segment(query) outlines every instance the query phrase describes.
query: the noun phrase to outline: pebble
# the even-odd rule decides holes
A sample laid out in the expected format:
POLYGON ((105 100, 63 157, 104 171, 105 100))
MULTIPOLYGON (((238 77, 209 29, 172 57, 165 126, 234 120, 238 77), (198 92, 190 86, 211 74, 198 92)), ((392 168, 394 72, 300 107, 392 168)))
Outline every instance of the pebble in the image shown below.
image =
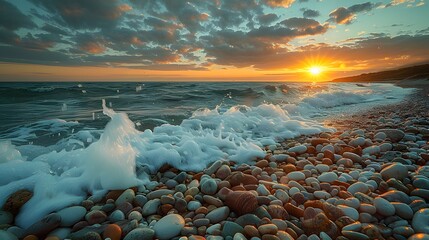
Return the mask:
MULTIPOLYGON (((154 234, 155 234, 154 230, 153 230, 149 228, 136 228, 132 230, 125 236, 124 240, 134 240, 149 239, 153 239, 154 234)), ((166 232, 168 232, 168 229, 165 229, 166 232)))
POLYGON ((14 235, 13 234, 3 230, 0 230, 0 239, 3 240, 18 240, 18 238, 14 235))
POLYGON ((408 170, 406 166, 400 163, 395 163, 383 169, 380 173, 384 180, 387 180, 391 178, 394 178, 398 180, 402 180, 408 176, 408 170))
POLYGON ((298 171, 295 171, 288 173, 287 176, 288 179, 296 181, 304 180, 305 178, 305 174, 302 172, 298 171))
POLYGON ((230 209, 226 206, 218 208, 217 208, 213 210, 206 215, 206 218, 210 220, 210 223, 214 224, 220 222, 224 220, 228 217, 230 213, 230 209))
POLYGON ((216 193, 217 191, 217 184, 215 180, 210 178, 211 179, 207 179, 201 182, 200 189, 201 187, 201 192, 205 194, 212 195, 216 193))
POLYGON ((378 197, 374 199, 374 206, 375 206, 378 213, 383 216, 391 216, 395 214, 395 208, 390 202, 383 198, 379 197, 378 197))
POLYGON ((40 237, 46 235, 53 230, 59 226, 60 226, 61 221, 61 217, 58 213, 53 213, 48 215, 39 221, 30 226, 26 231, 26 235, 35 235, 40 237))
POLYGON ((258 227, 258 232, 259 230, 260 234, 264 235, 265 234, 270 234, 274 235, 277 234, 278 228, 275 224, 264 224, 258 227))
POLYGON ((393 142, 399 142, 405 135, 405 134, 402 130, 394 129, 381 129, 376 132, 376 134, 377 134, 381 132, 385 134, 387 138, 388 138, 393 142))
POLYGON ((410 220, 411 219, 412 219, 414 213, 410 206, 406 204, 397 202, 392 202, 392 204, 395 208, 395 214, 404 219, 410 220))
POLYGON ((370 238, 366 235, 362 233, 351 231, 346 231, 344 230, 340 232, 342 233, 342 234, 349 239, 354 240, 369 240, 370 238))
POLYGON ((337 207, 342 210, 343 213, 347 216, 356 221, 359 219, 359 212, 355 209, 351 207, 343 205, 338 205, 337 207))
POLYGON ((173 195, 174 193, 174 191, 169 189, 160 189, 148 193, 146 196, 148 200, 152 200, 161 198, 161 196, 168 195, 173 195))
POLYGON ((412 226, 416 233, 422 233, 429 234, 429 208, 423 208, 425 209, 421 209, 414 214, 412 221, 412 226))
POLYGON ((288 152, 292 153, 296 153, 301 154, 306 152, 307 151, 307 147, 304 145, 297 145, 299 146, 295 146, 288 149, 288 152))
POLYGON ((110 214, 109 219, 112 222, 116 222, 121 221, 125 219, 125 216, 123 212, 119 210, 116 210, 114 211, 110 214))
POLYGON ((222 229, 222 236, 225 238, 229 237, 228 236, 232 237, 237 233, 244 233, 244 229, 238 224, 234 222, 229 221, 225 221, 225 222, 222 229))
POLYGON ((353 184, 348 187, 347 190, 349 192, 353 195, 358 192, 365 193, 367 193, 369 189, 368 190, 368 186, 364 183, 361 182, 357 182, 353 184))
POLYGON ((177 214, 171 214, 161 218, 154 226, 153 229, 155 232, 156 237, 160 239, 160 240, 173 238, 177 236, 185 225, 185 221, 183 217, 177 214))
POLYGON ((110 238, 112 240, 119 240, 121 239, 122 229, 116 224, 109 224, 106 228, 103 233, 103 237, 106 238, 110 238))
POLYGON ((106 214, 103 212, 99 210, 93 210, 86 214, 85 219, 90 225, 91 225, 104 222, 107 218, 106 214))
POLYGON ((144 216, 148 216, 156 213, 158 208, 160 205, 160 199, 153 199, 151 200, 150 200, 143 206, 142 211, 142 215, 144 216))
POLYGON ((65 208, 57 212, 57 213, 61 218, 61 226, 64 226, 68 227, 72 226, 78 222, 83 219, 87 212, 87 211, 84 207, 80 206, 73 206, 71 207, 65 208))
POLYGON ((135 198, 135 194, 134 190, 130 189, 127 189, 119 196, 115 202, 115 203, 117 206, 122 204, 126 202, 132 203, 133 202, 135 198))
POLYGON ((316 178, 321 182, 326 182, 331 183, 338 179, 338 175, 336 173, 332 172, 325 172, 323 173, 316 178))
POLYGON ((6 224, 10 224, 12 223, 14 219, 13 215, 9 212, 3 211, 0 210, 0 225, 6 224))

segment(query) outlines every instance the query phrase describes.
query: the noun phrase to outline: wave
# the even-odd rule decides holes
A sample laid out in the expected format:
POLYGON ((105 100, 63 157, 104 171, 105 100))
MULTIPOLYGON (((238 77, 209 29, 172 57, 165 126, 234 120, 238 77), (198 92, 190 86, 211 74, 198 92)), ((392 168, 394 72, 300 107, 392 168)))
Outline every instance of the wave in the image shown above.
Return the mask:
MULTIPOLYGON (((313 121, 291 116, 278 105, 266 104, 255 107, 235 106, 221 114, 218 109, 200 109, 179 125, 164 124, 151 130, 139 131, 125 113, 119 113, 107 108, 103 100, 103 113, 111 118, 98 140, 86 147, 82 145, 79 149, 47 151, 33 145, 33 150, 44 152, 30 161, 26 161, 12 144, 4 144, 0 154, 8 155, 7 160, 0 169, 0 174, 4 180, 0 187, 0 205, 4 203, 7 196, 19 189, 29 189, 34 191, 34 196, 23 208, 16 221, 21 227, 27 227, 48 213, 79 202, 85 198, 87 193, 96 194, 111 189, 125 188, 140 185, 149 181, 145 174, 136 176, 137 168, 143 166, 153 172, 166 163, 181 170, 198 171, 217 160, 230 160, 240 163, 249 162, 265 156, 263 146, 273 144, 283 139, 295 137, 304 134, 312 134, 330 130, 313 121)), ((77 139, 69 139, 67 143, 76 144, 77 139)))

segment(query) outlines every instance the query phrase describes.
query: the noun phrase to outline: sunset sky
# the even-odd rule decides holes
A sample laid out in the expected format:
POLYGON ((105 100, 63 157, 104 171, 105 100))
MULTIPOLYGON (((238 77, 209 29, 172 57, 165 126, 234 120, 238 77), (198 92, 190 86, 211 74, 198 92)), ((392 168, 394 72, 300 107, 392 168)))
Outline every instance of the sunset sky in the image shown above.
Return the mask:
POLYGON ((429 61, 429 2, 425 0, 388 0, 372 1, 314 0, 135 0, 0 0, 0 81, 119 81, 184 80, 303 81, 328 80, 336 77, 352 75, 429 61), (313 77, 308 70, 319 66, 321 73, 313 77))

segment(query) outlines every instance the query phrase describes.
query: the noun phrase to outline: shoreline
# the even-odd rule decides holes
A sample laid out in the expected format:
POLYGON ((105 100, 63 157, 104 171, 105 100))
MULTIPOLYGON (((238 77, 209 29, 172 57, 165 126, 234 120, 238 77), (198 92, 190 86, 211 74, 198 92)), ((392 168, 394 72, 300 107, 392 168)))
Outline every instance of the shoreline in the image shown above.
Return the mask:
POLYGON ((28 193, 21 192, 12 196, 7 203, 6 212, 0 212, 0 235, 8 240, 16 235, 20 239, 30 240, 52 235, 48 240, 64 239, 139 239, 272 239, 429 239, 429 143, 429 85, 425 84, 401 103, 378 107, 367 111, 324 121, 326 125, 335 127, 337 131, 333 133, 323 133, 311 136, 303 136, 280 143, 280 147, 273 151, 268 150, 266 158, 258 160, 255 165, 236 165, 229 161, 217 161, 202 172, 184 172, 165 166, 150 178, 159 184, 150 184, 144 189, 135 188, 122 191, 111 191, 101 199, 90 196, 78 206, 70 207, 50 215, 45 219, 24 230, 7 224, 13 223, 13 216, 28 199, 28 193), (423 233, 419 238, 416 233, 423 233))

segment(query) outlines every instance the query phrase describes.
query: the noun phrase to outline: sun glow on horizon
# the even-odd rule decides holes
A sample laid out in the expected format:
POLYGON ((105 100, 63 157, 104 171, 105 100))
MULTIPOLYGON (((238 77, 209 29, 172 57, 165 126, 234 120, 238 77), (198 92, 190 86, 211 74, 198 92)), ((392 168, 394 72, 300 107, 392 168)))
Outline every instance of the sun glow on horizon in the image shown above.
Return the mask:
POLYGON ((317 66, 313 66, 309 68, 310 75, 311 74, 315 76, 319 75, 322 71, 323 70, 319 67, 317 66))

